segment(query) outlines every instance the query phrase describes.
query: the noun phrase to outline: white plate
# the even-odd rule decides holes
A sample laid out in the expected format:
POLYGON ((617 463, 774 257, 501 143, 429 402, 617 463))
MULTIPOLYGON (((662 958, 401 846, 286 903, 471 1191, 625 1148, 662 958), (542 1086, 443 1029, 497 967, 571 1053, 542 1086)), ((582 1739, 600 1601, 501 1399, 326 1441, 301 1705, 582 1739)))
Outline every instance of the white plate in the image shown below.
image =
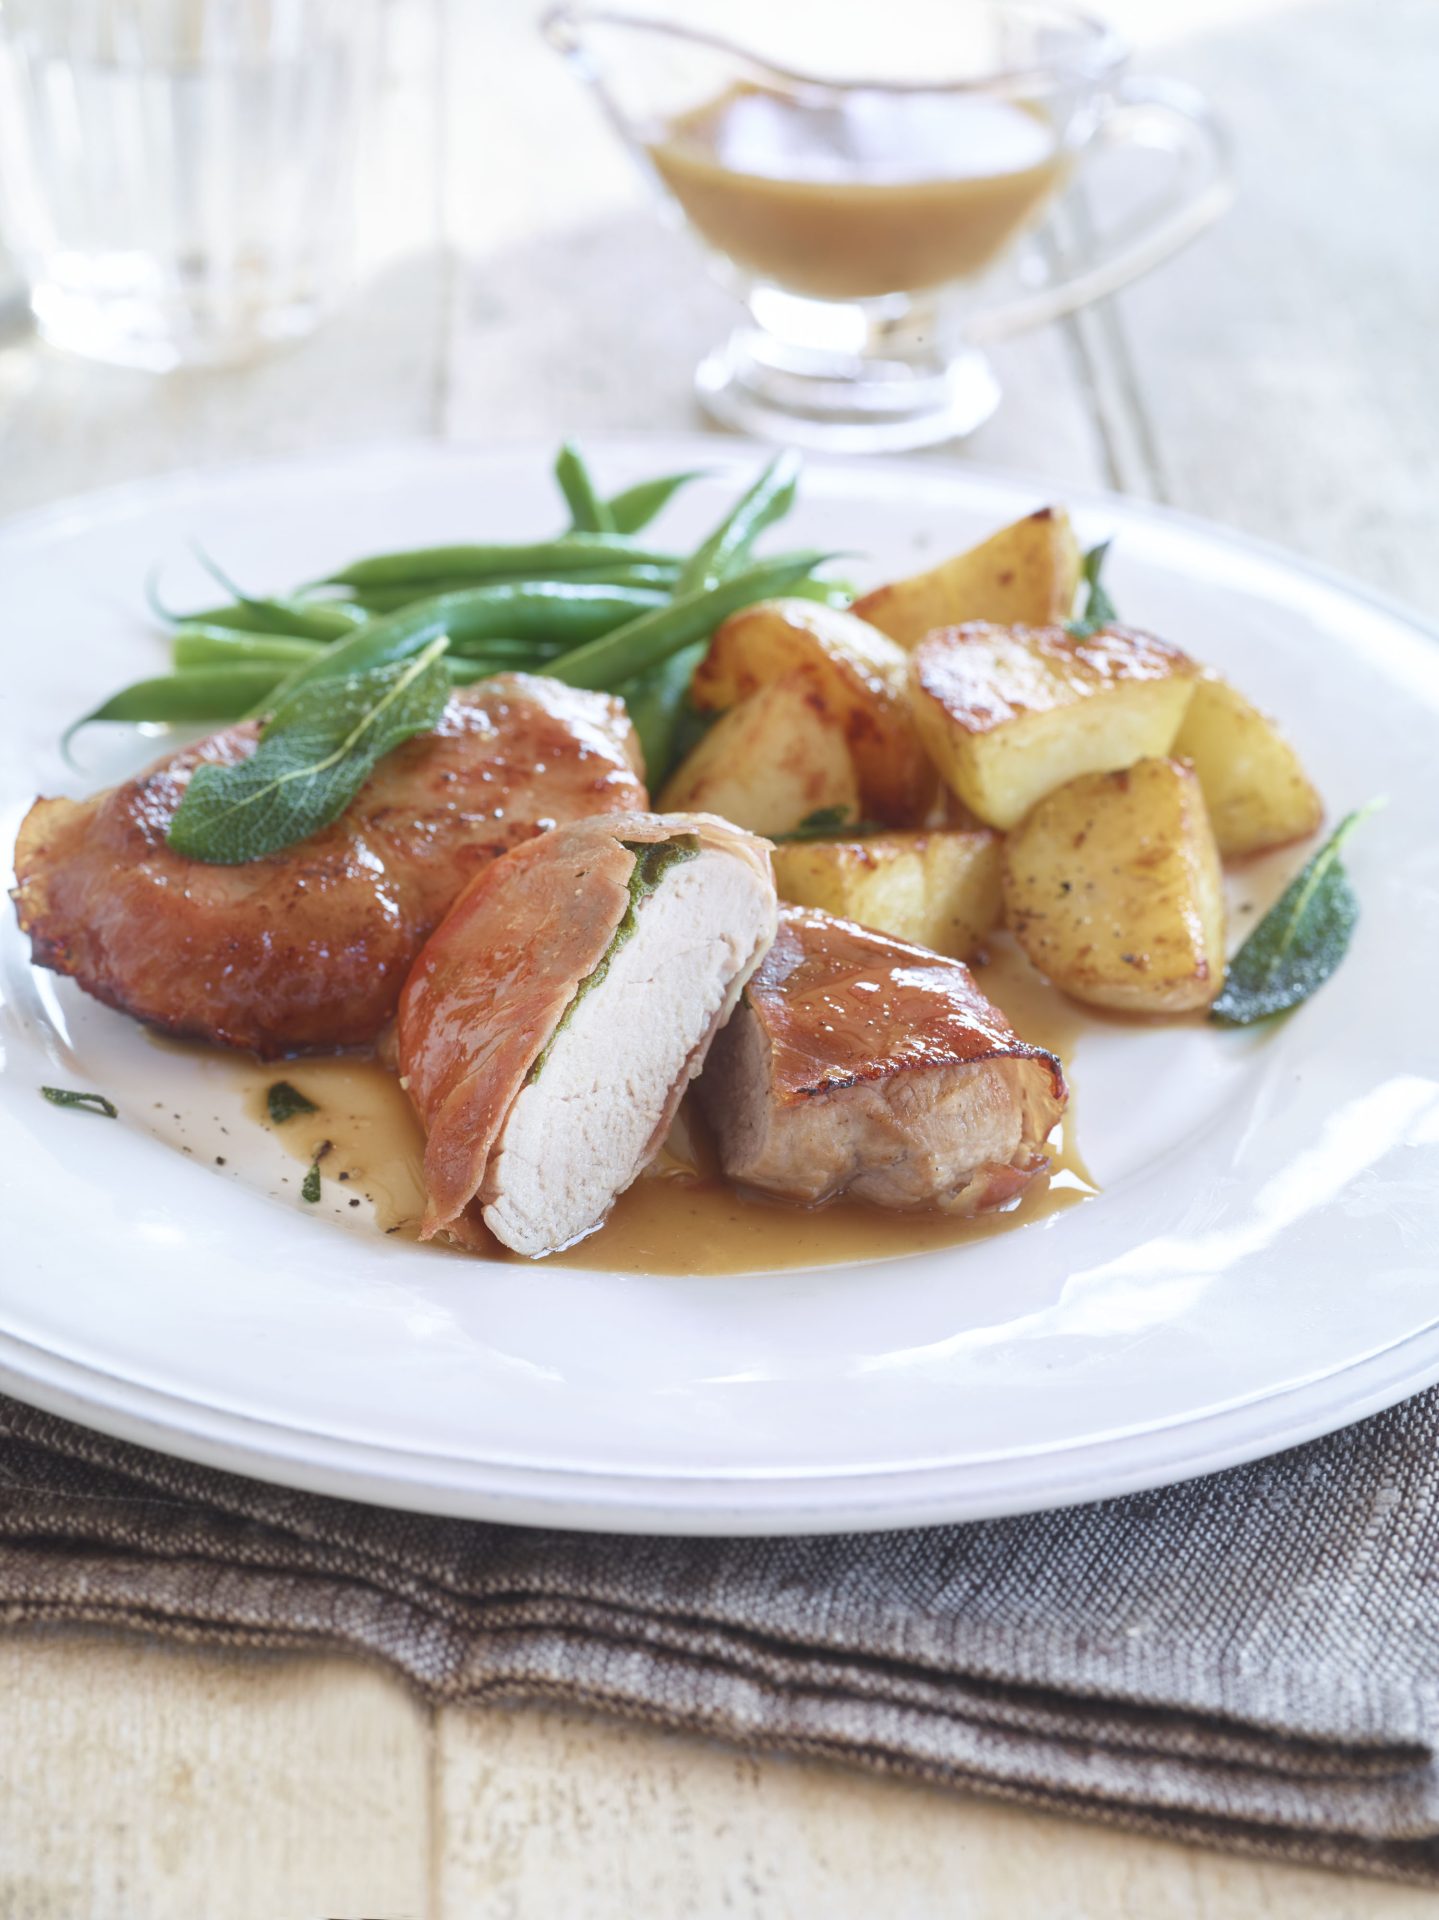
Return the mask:
MULTIPOLYGON (((380 1236, 362 1216, 315 1220, 275 1194, 279 1147, 241 1119, 226 1071, 165 1050, 64 982, 31 971, 10 916, 0 939, 1 1382, 23 1398, 152 1446, 280 1481, 421 1510, 590 1528, 745 1533, 887 1527, 1009 1513, 1140 1489, 1256 1456, 1347 1422, 1439 1378, 1439 1055, 1434 1007, 1439 930, 1439 649, 1400 611, 1235 536, 1116 499, 1074 499, 1082 536, 1116 535, 1111 582, 1124 613, 1228 671, 1288 723, 1334 814, 1381 792, 1391 801, 1350 847, 1363 915, 1348 962, 1311 1003, 1271 1032, 1095 1025, 1073 1057, 1085 1150, 1104 1196, 1021 1231, 885 1264, 764 1276, 664 1279, 465 1262, 380 1236), (125 1109, 118 1126, 45 1106, 36 1085, 59 1080, 102 1087, 125 1109)), ((143 483, 14 523, 0 535, 8 645, 2 696, 13 736, 0 773, 6 840, 34 791, 79 790, 54 741, 76 709, 159 661, 141 590, 153 560, 176 561, 175 596, 192 534, 247 582, 276 589, 367 549, 547 529, 556 519, 546 448, 477 453, 424 444, 143 483)), ((785 541, 864 551, 875 577, 963 543, 1042 501, 1043 489, 963 468, 814 464, 785 541)), ((607 479, 703 464, 720 476, 673 511, 677 538, 703 526, 755 455, 731 441, 649 439, 594 448, 607 479)))

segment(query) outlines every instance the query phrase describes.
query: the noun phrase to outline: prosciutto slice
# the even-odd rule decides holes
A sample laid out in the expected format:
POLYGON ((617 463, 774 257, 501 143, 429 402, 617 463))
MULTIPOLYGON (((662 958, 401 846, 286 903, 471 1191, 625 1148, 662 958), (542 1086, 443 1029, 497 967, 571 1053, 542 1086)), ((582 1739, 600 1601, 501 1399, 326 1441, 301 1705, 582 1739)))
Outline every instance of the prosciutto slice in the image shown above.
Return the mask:
POLYGON ((419 956, 402 996, 398 1032, 401 1079, 427 1130, 425 1238, 443 1233, 468 1245, 484 1245, 479 1223, 507 1246, 534 1258, 591 1232, 658 1150, 684 1091, 775 933, 776 903, 767 845, 712 815, 634 813, 572 823, 508 854, 473 881, 419 956))

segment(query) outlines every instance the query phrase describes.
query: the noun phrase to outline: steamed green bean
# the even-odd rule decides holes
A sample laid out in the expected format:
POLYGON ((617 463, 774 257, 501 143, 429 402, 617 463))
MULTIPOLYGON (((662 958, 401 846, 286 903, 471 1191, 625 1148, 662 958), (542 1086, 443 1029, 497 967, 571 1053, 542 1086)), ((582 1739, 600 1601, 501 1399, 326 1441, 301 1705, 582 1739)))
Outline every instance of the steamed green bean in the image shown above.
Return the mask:
POLYGON ((696 551, 683 569, 677 591, 682 594, 723 578, 730 570, 746 561, 759 534, 785 516, 794 504, 800 467, 798 456, 790 451, 777 455, 696 551))
POLYGON ((571 513, 573 530, 600 534, 613 533, 617 530, 613 513, 608 503, 600 496, 578 446, 571 440, 561 447, 554 466, 555 477, 571 513))
MULTIPOLYGON (((650 588, 662 593, 672 592, 680 572, 680 562, 674 561, 661 564, 577 568, 554 580, 537 579, 527 574, 496 573, 483 583, 487 586, 524 586, 531 587, 583 585, 650 588)), ((355 600, 371 617, 396 611, 441 594, 475 590, 475 582, 454 576, 441 576, 428 581, 414 581, 388 587, 355 589, 355 600)))
POLYGON ((678 491, 695 480, 707 477, 706 470, 691 470, 641 482, 611 497, 607 504, 615 529, 622 534, 631 535, 640 531, 656 517, 678 491))
POLYGON ((171 644, 172 663, 177 670, 243 664, 266 664, 288 669, 324 653, 327 643, 289 635, 244 633, 223 627, 187 624, 177 629, 171 644))
POLYGON ((75 722, 68 733, 92 722, 222 722, 242 717, 265 699, 284 677, 284 669, 271 664, 245 664, 192 669, 139 681, 123 689, 75 722))
POLYGON ((596 565, 663 565, 673 560, 673 554, 643 546, 623 535, 573 532, 543 542, 503 544, 461 544, 431 547, 369 556, 328 575, 325 583, 363 588, 391 586, 448 576, 477 584, 503 574, 548 581, 596 565))
POLYGON ((793 554, 759 562, 717 584, 694 590, 555 660, 546 671, 571 685, 600 689, 615 687, 651 670, 683 647, 710 635, 725 618, 750 603, 782 593, 830 556, 816 551, 793 554))

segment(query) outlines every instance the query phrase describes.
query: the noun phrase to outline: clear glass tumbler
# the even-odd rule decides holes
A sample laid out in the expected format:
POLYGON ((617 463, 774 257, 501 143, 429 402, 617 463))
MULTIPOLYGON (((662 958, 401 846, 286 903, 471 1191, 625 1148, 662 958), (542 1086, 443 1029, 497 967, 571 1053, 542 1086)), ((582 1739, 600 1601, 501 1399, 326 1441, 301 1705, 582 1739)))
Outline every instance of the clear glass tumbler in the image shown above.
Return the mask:
POLYGON ((41 331, 52 343, 101 360, 159 370, 242 360, 267 344, 307 333, 345 291, 355 263, 357 152, 376 70, 378 0, 0 0, 0 211, 8 243, 30 285, 32 307, 41 331))

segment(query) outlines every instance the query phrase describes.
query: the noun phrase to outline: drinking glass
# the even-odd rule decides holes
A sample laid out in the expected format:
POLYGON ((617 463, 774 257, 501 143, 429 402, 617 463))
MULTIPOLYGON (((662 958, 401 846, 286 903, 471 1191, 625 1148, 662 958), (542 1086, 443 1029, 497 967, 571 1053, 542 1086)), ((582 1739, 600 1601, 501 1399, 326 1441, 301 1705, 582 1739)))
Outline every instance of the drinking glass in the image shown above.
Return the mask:
MULTIPOLYGON (((671 10, 661 19, 567 0, 544 17, 544 31, 597 92, 613 125, 642 161, 670 213, 697 234, 717 275, 745 302, 749 320, 702 362, 695 379, 702 404, 722 422, 769 438, 841 451, 905 450, 967 434, 994 410, 1000 391, 983 346, 1111 293, 1176 250, 1224 210, 1232 191, 1224 138, 1200 97, 1174 84, 1125 74, 1126 47, 1102 21, 1046 0, 900 0, 809 8, 805 61, 787 62, 671 10), (1123 148, 1142 151, 1146 190, 1128 215, 1056 270, 1053 222, 1037 245, 1037 227, 1097 157, 1123 148)), ((767 39, 801 17, 789 0, 768 12, 767 39)))
POLYGON ((155 369, 239 361, 268 343, 305 334, 329 310, 347 285, 354 259, 357 148, 375 73, 378 0, 0 0, 0 214, 41 331, 53 343, 102 360, 155 369))

